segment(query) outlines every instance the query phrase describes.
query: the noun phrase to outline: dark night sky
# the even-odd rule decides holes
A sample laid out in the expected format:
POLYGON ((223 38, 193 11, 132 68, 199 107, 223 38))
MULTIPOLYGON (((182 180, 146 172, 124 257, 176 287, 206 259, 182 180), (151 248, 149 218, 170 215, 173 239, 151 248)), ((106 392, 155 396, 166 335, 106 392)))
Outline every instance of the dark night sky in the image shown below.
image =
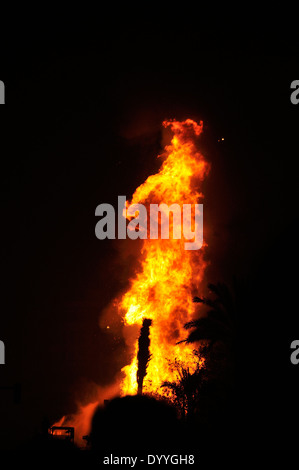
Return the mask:
POLYGON ((103 202, 115 203, 118 195, 130 195, 143 180, 159 167, 155 158, 161 149, 161 122, 166 118, 191 118, 204 120, 205 131, 201 148, 213 167, 205 185, 205 212, 212 230, 208 255, 212 263, 207 273, 209 281, 223 280, 229 283, 234 275, 246 280, 251 289, 248 301, 249 316, 240 320, 240 362, 250 366, 250 376, 240 375, 240 387, 246 404, 258 387, 262 392, 250 405, 269 414, 278 403, 280 428, 287 426, 298 392, 298 370, 289 362, 289 345, 298 335, 298 319, 296 295, 298 251, 296 240, 298 215, 298 139, 299 107, 290 103, 290 83, 298 77, 298 39, 271 34, 255 35, 198 30, 162 32, 147 25, 136 30, 91 33, 83 38, 80 33, 24 35, 22 42, 11 46, 1 63, 1 78, 6 84, 6 107, 1 109, 1 208, 2 224, 1 261, 2 281, 0 337, 6 344, 7 363, 0 371, 0 384, 22 383, 22 402, 16 406, 7 399, 5 422, 11 436, 29 433, 39 426, 44 415, 53 420, 72 410, 75 398, 83 398, 88 383, 109 384, 125 362, 124 343, 120 337, 115 340, 97 326, 100 312, 126 284, 130 269, 127 265, 130 254, 121 254, 116 242, 96 240, 94 233, 96 206, 103 202))

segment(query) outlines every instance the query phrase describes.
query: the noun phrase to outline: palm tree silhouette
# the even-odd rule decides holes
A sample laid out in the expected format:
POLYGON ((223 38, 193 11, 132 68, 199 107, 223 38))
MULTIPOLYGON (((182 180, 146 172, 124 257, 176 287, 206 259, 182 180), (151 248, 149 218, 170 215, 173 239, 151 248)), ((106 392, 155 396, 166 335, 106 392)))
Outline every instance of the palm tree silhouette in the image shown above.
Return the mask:
POLYGON ((149 334, 151 325, 153 320, 145 318, 141 329, 139 338, 138 343, 138 352, 137 356, 138 364, 137 377, 138 391, 137 393, 141 395, 142 394, 143 384, 144 379, 147 373, 147 367, 149 362, 151 358, 151 355, 149 351, 150 341, 149 334))
POLYGON ((233 348, 235 344, 237 317, 237 303, 227 286, 223 283, 219 283, 215 284, 209 284, 208 287, 212 294, 214 294, 215 298, 206 298, 194 297, 193 302, 202 304, 210 308, 205 315, 188 322, 183 326, 187 331, 192 329, 187 338, 178 343, 186 342, 188 344, 203 340, 208 340, 211 348, 215 342, 221 341, 227 343, 233 348))
POLYGON ((178 380, 173 382, 169 381, 164 381, 161 386, 168 389, 172 394, 172 400, 177 409, 180 411, 181 417, 185 418, 193 414, 196 408, 201 388, 205 379, 205 367, 198 362, 196 370, 192 373, 189 368, 185 366, 179 361, 176 359, 172 365, 176 369, 178 380))

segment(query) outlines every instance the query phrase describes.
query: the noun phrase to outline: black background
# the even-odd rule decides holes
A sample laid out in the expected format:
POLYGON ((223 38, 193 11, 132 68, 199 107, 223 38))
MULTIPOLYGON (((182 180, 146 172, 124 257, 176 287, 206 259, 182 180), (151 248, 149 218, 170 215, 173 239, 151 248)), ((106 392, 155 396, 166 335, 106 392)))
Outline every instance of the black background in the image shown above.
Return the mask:
POLYGON ((6 86, 6 106, 1 108, 1 267, 2 281, 0 335, 6 346, 6 365, 0 369, 1 386, 21 383, 21 400, 16 405, 8 391, 2 391, 1 444, 3 448, 14 448, 38 430, 45 415, 52 421, 73 410, 75 399, 83 399, 89 384, 108 385, 126 362, 124 342, 121 337, 113 337, 97 326, 101 311, 126 284, 129 275, 128 258, 114 241, 97 241, 94 234, 96 206, 103 202, 116 203, 118 194, 130 197, 135 188, 160 166, 155 157, 162 148, 161 122, 166 118, 184 119, 188 117, 204 120, 202 150, 213 167, 205 184, 206 212, 211 229, 208 252, 211 264, 207 272, 207 282, 221 280, 230 283, 233 275, 246 281, 250 293, 245 315, 240 319, 239 340, 239 371, 236 402, 242 416, 240 432, 244 437, 236 446, 246 449, 295 449, 297 442, 299 367, 290 363, 290 342, 298 338, 297 274, 298 268, 298 139, 299 107, 290 103, 290 83, 298 77, 298 37, 287 37, 277 32, 230 32, 191 26, 162 28, 150 23, 142 23, 138 27, 80 28, 59 27, 55 29, 25 30, 15 43, 6 38, 1 58, 1 77, 6 86))

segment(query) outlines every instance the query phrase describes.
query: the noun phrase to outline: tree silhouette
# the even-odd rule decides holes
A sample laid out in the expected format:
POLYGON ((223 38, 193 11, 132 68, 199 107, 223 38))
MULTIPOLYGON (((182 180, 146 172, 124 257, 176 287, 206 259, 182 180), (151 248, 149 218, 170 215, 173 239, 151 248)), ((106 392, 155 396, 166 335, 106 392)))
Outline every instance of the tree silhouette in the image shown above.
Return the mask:
POLYGON ((210 343, 210 347, 218 341, 222 341, 228 344, 234 349, 237 319, 237 311, 236 302, 227 286, 222 283, 217 283, 217 285, 213 284, 208 285, 210 292, 216 296, 214 299, 210 298, 193 297, 193 302, 202 304, 211 308, 205 315, 186 323, 183 327, 187 330, 192 329, 187 338, 179 342, 192 343, 203 340, 208 340, 210 343))
POLYGON ((231 291, 224 283, 208 284, 210 293, 207 298, 194 297, 193 302, 201 304, 205 307, 198 318, 184 324, 185 329, 190 331, 187 338, 179 342, 189 344, 197 343, 196 348, 192 352, 199 358, 197 370, 191 372, 189 368, 176 361, 173 366, 177 365, 177 380, 173 382, 165 382, 161 385, 167 388, 171 393, 170 401, 176 406, 187 425, 191 429, 196 429, 196 434, 191 433, 189 437, 196 439, 196 435, 209 447, 211 445, 224 446, 225 442, 230 442, 236 432, 234 403, 235 399, 235 379, 237 339, 236 340, 237 320, 242 308, 242 313, 246 315, 247 311, 248 290, 240 283, 235 280, 231 291))
MULTIPOLYGON (((198 403, 198 399, 200 394, 200 390, 205 379, 205 369, 204 364, 199 359, 195 371, 191 372, 189 368, 184 366, 185 365, 176 359, 171 365, 176 371, 178 380, 173 382, 167 381, 163 382, 161 386, 168 389, 171 393, 170 401, 171 401, 180 413, 181 417, 185 418, 191 415, 195 412, 198 403)), ((194 355, 198 355, 196 351, 194 351, 194 355)))
POLYGON ((137 378, 138 390, 138 394, 142 394, 143 382, 145 375, 146 377, 148 363, 151 357, 149 350, 150 341, 149 336, 149 332, 152 321, 151 319, 144 318, 143 323, 138 341, 138 352, 137 357, 138 363, 137 378))

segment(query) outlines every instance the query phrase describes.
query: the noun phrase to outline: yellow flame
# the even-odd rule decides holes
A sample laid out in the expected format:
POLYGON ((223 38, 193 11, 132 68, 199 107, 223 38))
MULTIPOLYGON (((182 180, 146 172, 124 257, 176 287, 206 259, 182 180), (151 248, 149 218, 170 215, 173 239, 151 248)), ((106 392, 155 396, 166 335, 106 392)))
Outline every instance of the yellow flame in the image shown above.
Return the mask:
MULTIPOLYGON (((192 301, 193 290, 198 288, 202 280, 206 264, 203 258, 203 248, 197 251, 184 250, 184 239, 144 239, 141 256, 142 268, 131 281, 131 286, 119 301, 125 325, 141 325, 144 318, 152 319, 152 325, 150 329, 150 350, 151 356, 143 388, 144 392, 162 394, 166 393, 161 387, 162 382, 176 380, 176 373, 171 365, 177 359, 192 371, 196 366, 196 361, 192 353, 192 347, 176 343, 186 336, 183 325, 194 316, 194 305, 192 301)), ((170 128, 173 133, 171 144, 165 147, 162 165, 158 173, 150 176, 134 193, 130 204, 141 203, 145 205, 163 203, 170 205, 174 203, 182 204, 196 204, 202 195, 198 188, 209 170, 209 165, 196 147, 196 137, 202 133, 202 122, 198 124, 190 118, 185 121, 165 121, 163 125, 170 128)), ((137 337, 131 363, 122 369, 125 376, 121 386, 122 394, 134 394, 137 390, 137 361, 138 339, 137 337)))

